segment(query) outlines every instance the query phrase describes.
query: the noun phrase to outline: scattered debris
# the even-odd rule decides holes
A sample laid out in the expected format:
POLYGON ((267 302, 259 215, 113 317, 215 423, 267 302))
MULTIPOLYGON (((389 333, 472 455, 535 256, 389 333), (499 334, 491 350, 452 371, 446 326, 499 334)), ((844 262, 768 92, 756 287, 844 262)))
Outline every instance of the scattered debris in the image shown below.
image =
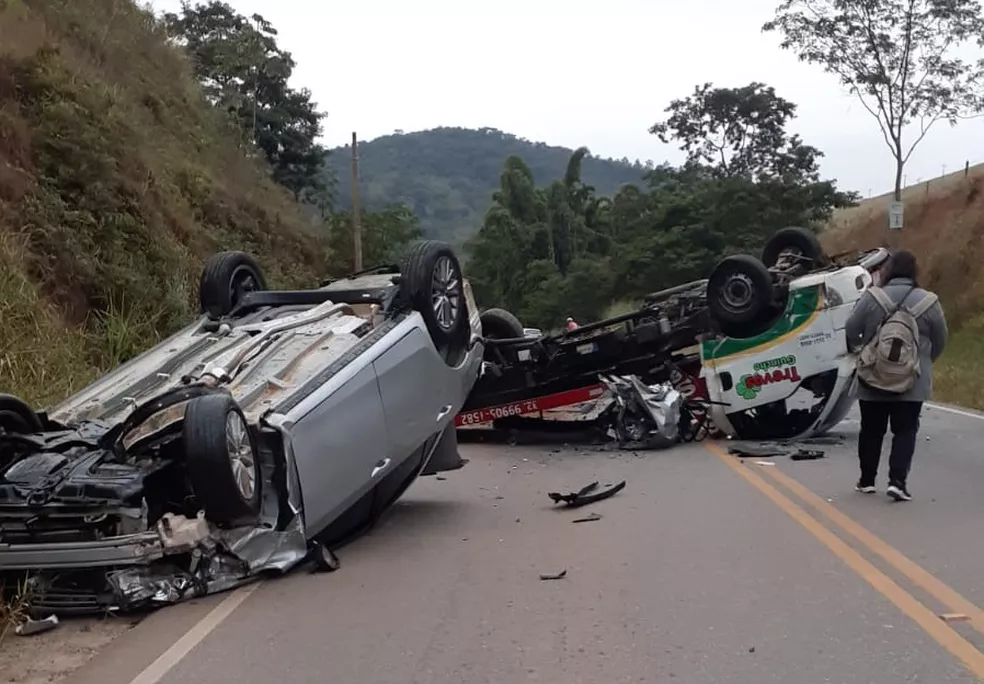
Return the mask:
POLYGON ((727 453, 741 457, 771 457, 784 455, 787 452, 781 448, 774 446, 766 446, 762 445, 758 446, 750 445, 736 445, 729 448, 727 453))
POLYGON ((607 388, 613 400, 607 420, 611 425, 610 434, 616 439, 620 449, 631 450, 664 449, 678 444, 681 407, 684 397, 669 383, 646 385, 636 375, 618 376, 601 374, 599 379, 607 388))
POLYGON ((820 459, 825 457, 825 452, 821 450, 804 448, 793 443, 782 444, 778 443, 767 443, 758 445, 740 444, 729 447, 729 454, 741 457, 762 458, 788 456, 795 461, 820 459))
POLYGON ((825 457, 825 453, 820 450, 814 450, 800 449, 790 455, 790 459, 796 461, 821 459, 825 457))
POLYGON ((29 617, 23 622, 15 626, 15 633, 19 636, 30 636, 43 633, 52 630, 59 625, 59 621, 56 615, 49 615, 48 617, 38 620, 34 620, 29 617))
POLYGON ((763 466, 775 466, 775 462, 762 460, 758 460, 760 461, 755 461, 756 465, 763 466))
POLYGON ((626 481, 623 481, 607 489, 595 493, 591 493, 597 488, 599 483, 597 481, 590 484, 578 491, 567 494, 562 494, 555 492, 548 493, 548 496, 552 499, 555 504, 563 503, 570 508, 586 505, 605 499, 609 498, 626 487, 626 481))
POLYGON ((540 573, 539 577, 541 581, 556 580, 562 579, 566 576, 567 572, 566 568, 560 572, 555 574, 546 574, 540 573))
POLYGON ((602 519, 601 515, 596 513, 592 513, 587 516, 579 518, 574 519, 570 522, 575 523, 580 523, 596 521, 602 519))
POLYGON ((962 622, 970 620, 967 615, 960 613, 945 613, 938 616, 946 622, 962 622))
POLYGON ((835 446, 843 444, 845 440, 844 434, 827 434, 825 435, 820 435, 804 438, 799 438, 787 441, 786 444, 793 445, 801 444, 806 445, 824 445, 835 446))

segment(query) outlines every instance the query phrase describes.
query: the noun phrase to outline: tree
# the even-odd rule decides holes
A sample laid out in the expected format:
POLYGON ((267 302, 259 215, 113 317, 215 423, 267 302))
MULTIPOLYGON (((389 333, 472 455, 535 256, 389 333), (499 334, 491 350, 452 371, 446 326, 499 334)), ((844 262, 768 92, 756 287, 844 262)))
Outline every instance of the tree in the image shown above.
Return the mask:
POLYGON ((903 169, 911 154, 935 123, 942 120, 954 125, 958 119, 981 113, 984 62, 969 63, 957 56, 969 41, 984 41, 984 22, 977 0, 784 0, 778 7, 775 18, 763 26, 763 32, 778 31, 783 35, 782 48, 793 50, 801 61, 821 65, 826 72, 834 74, 876 119, 896 162, 895 200, 901 200, 903 169), (910 144, 905 134, 909 125, 918 122, 918 131, 910 144))
POLYGON ((818 149, 804 144, 798 136, 787 133, 786 126, 795 117, 796 105, 778 96, 773 88, 757 82, 739 88, 714 88, 711 83, 696 86, 691 96, 672 101, 665 111, 671 115, 665 120, 654 124, 649 130, 665 143, 675 140, 686 153, 688 166, 709 168, 715 177, 745 177, 750 180, 779 179, 792 183, 817 181, 818 175, 818 161, 822 154, 818 149))
POLYGON ((205 97, 216 107, 229 113, 236 125, 253 144, 262 151, 272 168, 273 179, 291 191, 298 201, 311 194, 319 196, 330 180, 325 178, 323 170, 326 149, 317 143, 324 114, 318 111, 307 89, 290 89, 288 82, 295 64, 289 52, 280 49, 276 42, 277 32, 261 15, 255 14, 248 18, 237 13, 226 3, 214 0, 206 4, 191 5, 183 1, 181 14, 166 13, 163 18, 170 33, 191 55, 196 77, 202 84, 205 97))
MULTIPOLYGON (((380 211, 366 212, 361 215, 363 259, 365 265, 372 266, 399 262, 405 249, 410 242, 422 236, 417 218, 405 206, 393 205, 380 211)), ((350 212, 333 212, 325 221, 328 231, 328 243, 332 256, 329 275, 343 277, 355 271, 354 260, 352 219, 350 212)))
MULTIPOLYGON (((493 192, 501 190, 502 162, 512 155, 518 155, 542 187, 563 178, 570 161, 571 150, 542 144, 525 143, 518 138, 493 129, 438 128, 434 130, 384 136, 359 144, 359 193, 363 208, 371 210, 379 209, 394 200, 403 202, 414 208, 426 237, 445 240, 460 246, 482 225, 493 192)), ((583 158, 581 177, 586 185, 595 187, 600 195, 612 195, 623 183, 641 183, 646 170, 640 165, 624 165, 615 161, 592 156, 583 158)), ((351 195, 350 147, 333 149, 327 161, 338 179, 337 193, 339 204, 348 207, 351 195)))

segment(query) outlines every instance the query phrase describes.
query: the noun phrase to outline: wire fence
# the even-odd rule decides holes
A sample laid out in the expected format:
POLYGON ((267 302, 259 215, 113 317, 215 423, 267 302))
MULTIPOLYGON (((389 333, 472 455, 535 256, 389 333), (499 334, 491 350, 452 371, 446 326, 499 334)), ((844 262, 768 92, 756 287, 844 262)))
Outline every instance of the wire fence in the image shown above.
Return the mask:
MULTIPOLYGON (((928 194, 931 188, 938 188, 964 182, 984 173, 984 162, 971 163, 968 159, 962 166, 948 173, 950 167, 946 164, 942 164, 940 175, 927 178, 918 176, 910 186, 908 174, 904 174, 902 183, 903 193, 903 200, 912 197, 920 190, 928 194)), ((867 202, 880 199, 890 200, 894 194, 893 190, 876 194, 869 188, 862 202, 867 202)))

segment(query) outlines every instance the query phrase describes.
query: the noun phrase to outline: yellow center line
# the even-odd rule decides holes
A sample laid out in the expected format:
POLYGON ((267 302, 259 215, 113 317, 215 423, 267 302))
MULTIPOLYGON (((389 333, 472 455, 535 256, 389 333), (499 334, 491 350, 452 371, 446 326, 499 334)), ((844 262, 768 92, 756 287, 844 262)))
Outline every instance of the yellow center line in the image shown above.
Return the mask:
POLYGON ((891 566, 954 613, 960 613, 967 616, 967 622, 980 633, 984 635, 984 611, 976 605, 883 540, 859 524, 788 475, 775 468, 768 468, 768 474, 826 517, 832 522, 880 557, 891 566))
POLYGON ((914 621, 934 640, 959 660, 979 680, 984 681, 984 654, 884 573, 845 542, 821 524, 806 511, 787 497, 774 486, 742 464, 716 444, 706 442, 704 446, 739 475, 762 493, 809 532, 857 574, 914 621))

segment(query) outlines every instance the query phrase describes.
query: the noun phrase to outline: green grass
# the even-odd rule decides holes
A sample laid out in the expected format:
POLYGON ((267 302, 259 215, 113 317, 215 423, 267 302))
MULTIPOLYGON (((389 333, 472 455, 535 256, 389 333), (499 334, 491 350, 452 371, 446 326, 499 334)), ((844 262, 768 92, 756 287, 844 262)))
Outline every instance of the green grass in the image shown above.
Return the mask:
POLYGON ((227 118, 206 104, 183 54, 171 46, 153 16, 129 0, 0 0, 0 385, 0 392, 14 393, 37 405, 50 404, 169 334, 197 314, 196 284, 205 258, 216 251, 239 248, 257 255, 272 285, 290 286, 314 283, 328 270, 326 245, 288 193, 270 180, 268 168, 246 154, 227 118))
POLYGON ((42 294, 38 285, 32 282, 15 264, 23 261, 24 250, 13 236, 0 234, 0 358, 1 391, 18 394, 28 402, 43 406, 55 401, 94 378, 102 365, 94 351, 99 348, 99 339, 92 340, 84 326, 68 326, 62 321, 59 313, 42 294))
POLYGON ((946 350, 934 367, 934 379, 933 400, 979 409, 984 409, 984 315, 979 315, 964 322, 958 330, 951 333, 946 350))

